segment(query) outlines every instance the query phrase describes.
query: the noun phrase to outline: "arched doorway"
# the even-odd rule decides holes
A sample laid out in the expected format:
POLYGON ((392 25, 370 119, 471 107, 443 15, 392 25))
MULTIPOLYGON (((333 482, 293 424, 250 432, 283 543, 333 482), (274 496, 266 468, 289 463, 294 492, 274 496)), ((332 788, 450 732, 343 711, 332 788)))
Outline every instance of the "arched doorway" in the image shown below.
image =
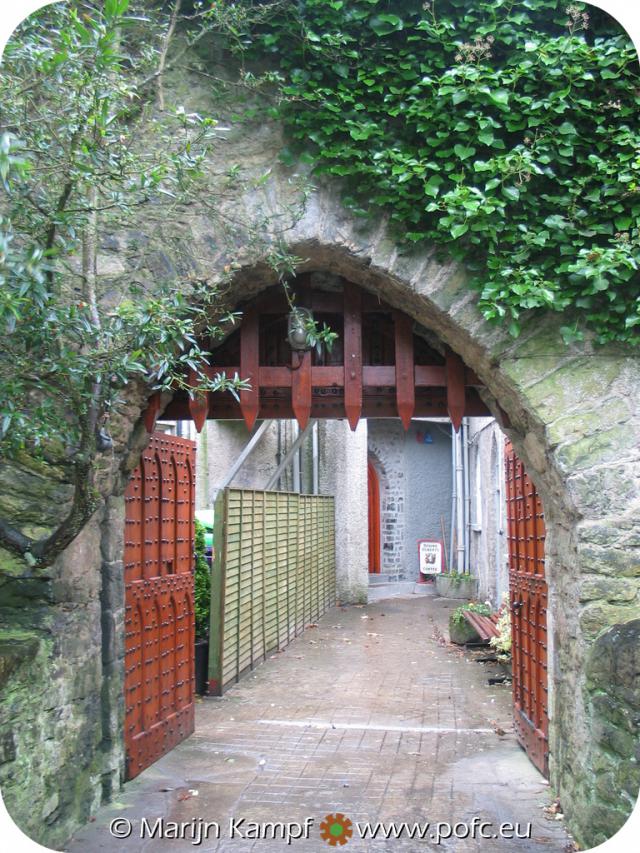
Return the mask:
POLYGON ((369 574, 379 574, 381 570, 380 537, 380 485, 378 475, 372 463, 369 461, 367 466, 368 470, 368 530, 369 552, 369 574))
MULTIPOLYGON (((481 322, 463 273, 454 264, 440 265, 430 251, 399 259, 395 251, 390 254, 383 228, 370 245, 357 230, 316 235, 317 222, 311 217, 300 223, 288 246, 305 260, 299 271, 326 270, 364 288, 367 308, 384 300, 391 308, 409 315, 423 339, 459 355, 467 377, 451 363, 445 375, 460 392, 465 385, 472 392, 483 384, 482 399, 510 437, 543 498, 547 523, 546 564, 549 587, 550 625, 548 639, 551 779, 568 804, 576 801, 576 778, 585 778, 590 797, 594 789, 593 741, 584 738, 593 714, 581 676, 591 657, 591 642, 608 624, 628 618, 634 605, 603 605, 600 599, 580 599, 581 583, 589 583, 610 552, 616 555, 616 572, 631 573, 634 554, 612 545, 626 540, 633 505, 626 496, 634 492, 624 462, 613 464, 613 446, 631 440, 636 421, 624 411, 614 431, 599 402, 640 381, 640 375, 623 352, 603 356, 600 370, 592 370, 593 359, 585 360, 581 348, 562 348, 553 316, 517 341, 510 340, 503 329, 481 322), (595 446, 591 438, 605 428, 612 441, 595 446), (554 366, 551 373, 543 372, 542 364, 554 366), (619 482, 626 482, 628 491, 620 491, 619 482), (622 368, 630 371, 622 384, 622 368), (571 763, 559 758, 571 755, 571 763)), ((282 364, 270 365, 255 359, 252 364, 267 381, 256 402, 265 404, 265 416, 292 416, 294 395, 300 417, 345 418, 345 387, 360 403, 362 417, 395 417, 411 403, 398 394, 402 371, 389 400, 394 378, 387 364, 365 366, 385 369, 380 394, 370 395, 371 386, 364 382, 362 398, 347 376, 334 383, 336 364, 316 365, 327 373, 319 382, 295 382, 282 393, 275 383, 281 381, 282 364)), ((237 275, 233 293, 241 310, 251 298, 265 295, 274 278, 252 264, 237 275)), ((449 401, 437 385, 433 394, 416 395, 414 414, 443 415, 457 403, 455 392, 449 401)), ((240 404, 215 398, 212 408, 214 416, 255 418, 255 400, 244 394, 240 404)), ((166 417, 208 417, 208 403, 201 414, 185 400, 174 399, 166 417)), ((229 358, 227 367, 243 367, 238 350, 238 360, 229 358)), ((306 363, 296 377, 309 379, 306 363)), ((164 408, 164 402, 152 400, 151 407, 164 408)))

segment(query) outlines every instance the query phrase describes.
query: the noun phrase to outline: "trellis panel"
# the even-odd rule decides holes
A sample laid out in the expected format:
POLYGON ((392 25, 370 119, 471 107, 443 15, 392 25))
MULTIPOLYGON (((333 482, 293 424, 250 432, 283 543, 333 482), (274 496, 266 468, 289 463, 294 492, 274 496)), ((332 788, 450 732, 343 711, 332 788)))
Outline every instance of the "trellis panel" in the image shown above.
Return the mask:
POLYGON ((227 488, 216 503, 216 552, 213 570, 209 676, 209 693, 219 696, 229 684, 234 683, 272 652, 285 646, 310 623, 316 621, 335 601, 335 543, 334 498, 327 496, 315 496, 227 488))

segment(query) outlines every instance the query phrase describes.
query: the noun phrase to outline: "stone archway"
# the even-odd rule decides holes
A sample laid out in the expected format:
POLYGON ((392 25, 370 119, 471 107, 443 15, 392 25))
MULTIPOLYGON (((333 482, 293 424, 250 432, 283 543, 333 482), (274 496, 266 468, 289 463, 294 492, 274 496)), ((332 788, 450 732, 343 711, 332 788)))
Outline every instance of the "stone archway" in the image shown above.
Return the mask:
MULTIPOLYGON (((595 818, 600 833, 611 836, 631 810, 638 769, 621 747, 606 764, 600 761, 603 724, 615 731, 622 725, 614 712, 603 723, 604 704, 594 702, 594 679, 586 680, 594 651, 606 631, 620 624, 637 631, 640 579, 640 497, 638 485, 638 438, 640 434, 640 365, 636 357, 621 348, 594 349, 589 340, 565 348, 558 331, 561 319, 533 320, 515 342, 500 326, 489 326, 481 316, 464 270, 452 262, 439 260, 435 248, 403 254, 381 222, 365 224, 347 215, 331 186, 311 194, 302 215, 286 233, 286 248, 302 259, 299 270, 321 270, 343 276, 411 316, 426 334, 446 343, 485 383, 485 401, 513 442, 543 498, 547 523, 546 555, 549 590, 550 773, 552 785, 560 795, 571 828, 583 844, 596 837, 595 818), (620 784, 621 800, 613 804, 605 794, 612 784, 620 784)), ((107 796, 116 788, 123 761, 121 740, 122 648, 123 629, 121 564, 124 511, 122 496, 127 474, 134 468, 147 437, 144 425, 145 396, 138 387, 131 395, 120 423, 114 426, 113 468, 105 490, 105 504, 53 568, 59 598, 53 608, 78 599, 78 618, 65 616, 62 641, 47 653, 52 668, 64 653, 66 635, 73 636, 81 619, 101 641, 91 645, 96 680, 101 679, 101 710, 84 723, 80 737, 65 750, 67 763, 86 753, 82 766, 100 762, 100 772, 87 773, 86 803, 73 814, 86 814, 102 788, 107 796), (101 607, 84 608, 85 597, 79 596, 78 561, 82 563, 83 583, 101 591, 101 607)), ((223 251, 215 249, 208 220, 203 217, 198 228, 184 238, 185 263, 207 275, 215 275, 228 261, 223 251)), ((267 248, 240 268, 231 287, 231 303, 239 304, 275 283, 275 275, 265 260, 267 248)), ((285 174, 257 195, 235 202, 249 209, 286 205, 292 192, 285 174)), ((258 139, 247 156, 258 174, 273 158, 273 149, 258 139)), ((56 787, 56 769, 42 769, 48 790, 56 787)), ((73 708, 73 698, 60 700, 73 708)))
MULTIPOLYGON (((543 498, 548 525, 546 555, 550 597, 550 765, 552 783, 560 795, 578 839, 597 805, 605 831, 613 832, 620 824, 620 813, 600 799, 592 716, 585 692, 585 671, 594 639, 611 625, 628 622, 639 614, 638 591, 640 586, 638 461, 640 365, 631 352, 614 346, 596 350, 589 340, 565 348, 558 331, 562 319, 553 317, 532 321, 518 340, 511 339, 501 327, 488 325, 481 316, 464 270, 450 261, 439 261, 436 249, 402 254, 381 222, 371 228, 348 216, 329 187, 310 197, 305 214, 287 234, 287 248, 303 259, 300 270, 325 270, 345 277, 413 317, 426 331, 448 344, 477 373, 487 388, 486 402, 511 439, 543 498)), ((235 293, 244 300, 275 282, 275 277, 265 264, 251 264, 237 274, 235 293)), ((633 800, 623 793, 628 813, 633 800)))
MULTIPOLYGON (((596 350, 589 340, 566 348, 559 333, 560 317, 531 322, 518 340, 511 339, 503 328, 489 325, 480 315, 464 269, 452 262, 439 260, 436 248, 402 254, 381 222, 374 229, 348 217, 334 192, 326 188, 310 198, 305 213, 288 234, 287 249, 303 260, 298 271, 320 270, 345 277, 411 316, 427 335, 435 336, 460 355, 486 385, 485 401, 515 446, 543 499, 548 526, 546 557, 550 596, 549 639, 550 774, 579 840, 597 805, 603 825, 610 834, 620 825, 622 812, 601 799, 590 703, 585 691, 585 673, 593 642, 606 628, 638 617, 640 579, 639 542, 638 438, 640 434, 640 364, 629 351, 614 346, 596 350)), ((276 276, 266 263, 254 260, 236 275, 232 290, 238 305, 276 282, 276 276)), ((193 253, 205 252, 206 231, 195 235, 193 253)), ((629 813, 633 801, 624 793, 629 813)), ((630 766, 620 755, 619 766, 630 766)))

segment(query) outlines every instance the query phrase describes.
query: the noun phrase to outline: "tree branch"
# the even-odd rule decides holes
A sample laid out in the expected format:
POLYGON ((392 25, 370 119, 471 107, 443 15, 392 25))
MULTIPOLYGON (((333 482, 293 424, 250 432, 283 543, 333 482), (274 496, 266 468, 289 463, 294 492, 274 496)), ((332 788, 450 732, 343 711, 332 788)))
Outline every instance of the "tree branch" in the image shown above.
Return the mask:
POLYGON ((55 559, 77 536, 100 504, 100 497, 94 490, 91 475, 91 463, 76 463, 74 474, 74 489, 72 506, 67 516, 51 535, 38 541, 29 549, 40 564, 50 565, 55 559))
POLYGON ((182 0, 175 0, 168 29, 167 30, 160 53, 159 61, 156 80, 157 89, 158 105, 160 110, 164 111, 165 105, 164 101, 163 78, 168 50, 174 33, 181 5, 182 0))
POLYGON ((34 543, 34 540, 26 536, 0 518, 0 545, 6 549, 23 555, 31 549, 34 543))

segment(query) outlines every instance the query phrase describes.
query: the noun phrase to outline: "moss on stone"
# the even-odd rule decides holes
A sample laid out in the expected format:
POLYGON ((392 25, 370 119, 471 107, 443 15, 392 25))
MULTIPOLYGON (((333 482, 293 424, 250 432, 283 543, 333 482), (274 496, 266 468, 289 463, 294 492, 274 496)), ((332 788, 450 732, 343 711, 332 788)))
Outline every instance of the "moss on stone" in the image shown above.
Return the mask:
POLYGON ((634 431, 629 429, 627 425, 619 424, 609 429, 597 431, 570 444, 562 446, 555 456, 564 469, 576 471, 586 469, 605 462, 617 461, 623 453, 634 449, 638 441, 634 431))
POLYGON ((623 622, 634 618, 639 612, 638 607, 613 605, 597 601, 587 604, 584 608, 580 616, 580 625, 584 633, 587 638, 595 638, 600 632, 613 626, 617 623, 623 622))

